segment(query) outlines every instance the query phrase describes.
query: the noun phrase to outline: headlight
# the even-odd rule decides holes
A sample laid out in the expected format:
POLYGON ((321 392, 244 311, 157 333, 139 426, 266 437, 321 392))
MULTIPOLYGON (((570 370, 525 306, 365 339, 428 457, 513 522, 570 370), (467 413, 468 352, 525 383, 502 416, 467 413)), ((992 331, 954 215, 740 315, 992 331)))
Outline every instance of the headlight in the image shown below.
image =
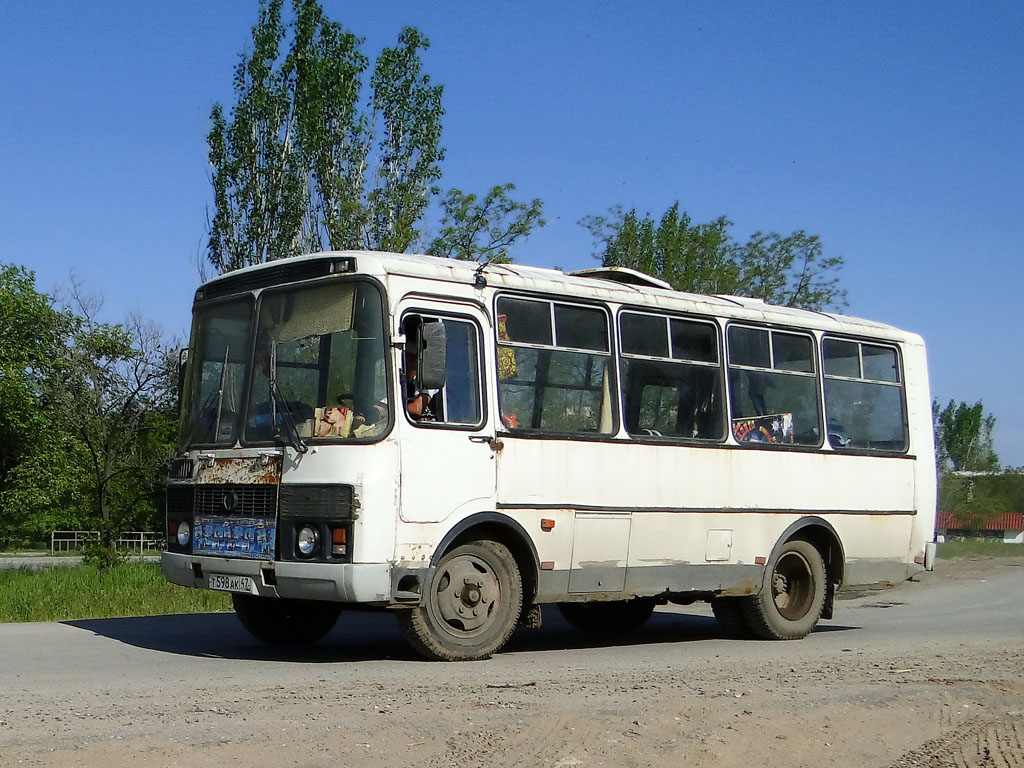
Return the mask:
POLYGON ((176 537, 179 546, 184 547, 188 545, 191 537, 191 528, 188 521, 182 521, 178 524, 176 537))
POLYGON ((305 557, 309 557, 313 555, 316 550, 318 542, 318 533, 312 526, 306 525, 301 528, 298 534, 297 541, 298 552, 305 557))

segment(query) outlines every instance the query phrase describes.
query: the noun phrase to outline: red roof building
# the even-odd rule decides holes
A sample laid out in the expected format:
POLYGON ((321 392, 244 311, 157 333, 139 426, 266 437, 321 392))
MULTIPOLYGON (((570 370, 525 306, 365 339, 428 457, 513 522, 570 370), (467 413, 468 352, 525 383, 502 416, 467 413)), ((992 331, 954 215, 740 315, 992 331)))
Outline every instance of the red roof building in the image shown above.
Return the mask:
MULTIPOLYGON (((977 530, 1003 533, 1003 541, 1007 543, 1024 543, 1024 513, 1018 512, 1014 513, 1007 513, 994 517, 979 529, 972 526, 971 530, 977 530)), ((950 531, 965 530, 965 526, 961 524, 953 514, 944 512, 939 512, 936 522, 936 531, 941 542, 948 536, 950 531)))

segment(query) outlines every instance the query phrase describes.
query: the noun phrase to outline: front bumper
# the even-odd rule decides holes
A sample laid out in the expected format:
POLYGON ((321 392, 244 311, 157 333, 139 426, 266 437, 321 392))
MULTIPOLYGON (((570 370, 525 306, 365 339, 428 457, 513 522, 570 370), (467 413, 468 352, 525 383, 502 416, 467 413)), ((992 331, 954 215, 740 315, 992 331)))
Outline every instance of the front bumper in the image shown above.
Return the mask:
POLYGON ((366 604, 388 604, 391 596, 391 565, 387 563, 353 564, 337 564, 290 562, 274 562, 188 555, 162 552, 161 565, 164 576, 171 583, 194 588, 208 588, 210 573, 251 576, 261 596, 366 604))

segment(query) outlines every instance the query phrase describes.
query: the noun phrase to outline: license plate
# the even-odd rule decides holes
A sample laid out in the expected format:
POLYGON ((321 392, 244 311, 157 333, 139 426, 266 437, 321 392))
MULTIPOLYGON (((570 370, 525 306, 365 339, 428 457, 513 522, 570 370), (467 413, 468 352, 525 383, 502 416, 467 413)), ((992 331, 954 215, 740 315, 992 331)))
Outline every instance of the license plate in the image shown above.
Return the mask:
POLYGON ((193 544, 193 554, 237 558, 266 560, 274 560, 274 546, 276 535, 276 525, 274 519, 209 515, 197 514, 194 519, 193 544))
POLYGON ((258 594, 253 578, 249 576, 240 576, 224 574, 210 573, 208 585, 210 589, 215 590, 237 593, 250 594, 258 594))

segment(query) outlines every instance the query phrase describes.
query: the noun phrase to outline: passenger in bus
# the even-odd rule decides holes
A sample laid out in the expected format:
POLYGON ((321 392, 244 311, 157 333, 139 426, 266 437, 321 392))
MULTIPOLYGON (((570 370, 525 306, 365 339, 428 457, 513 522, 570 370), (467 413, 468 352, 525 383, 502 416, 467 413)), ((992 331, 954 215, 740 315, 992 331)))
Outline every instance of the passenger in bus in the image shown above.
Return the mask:
POLYGON ((418 379, 418 357, 415 351, 415 344, 406 351, 405 360, 406 388, 406 409, 409 416, 415 420, 434 420, 434 415, 431 409, 432 398, 436 392, 431 392, 422 388, 418 379))
MULTIPOLYGON (((436 419, 431 407, 433 398, 436 393, 422 388, 418 378, 418 325, 409 331, 410 339, 404 358, 405 384, 405 405, 408 416, 417 421, 430 421, 436 419)), ((379 402, 355 416, 357 421, 369 425, 376 424, 387 419, 387 403, 379 402)))

